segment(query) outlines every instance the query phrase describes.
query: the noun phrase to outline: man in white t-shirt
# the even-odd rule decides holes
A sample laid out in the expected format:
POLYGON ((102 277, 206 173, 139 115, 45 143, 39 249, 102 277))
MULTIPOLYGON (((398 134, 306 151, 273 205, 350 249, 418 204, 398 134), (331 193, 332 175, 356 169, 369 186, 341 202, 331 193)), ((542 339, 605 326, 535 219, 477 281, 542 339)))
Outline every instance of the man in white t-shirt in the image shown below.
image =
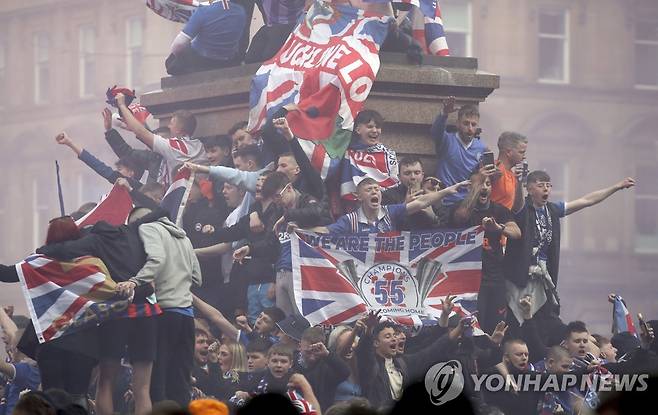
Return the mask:
POLYGON ((188 161, 202 163, 206 161, 206 156, 202 141, 190 138, 195 131, 197 122, 195 117, 191 112, 184 110, 176 111, 171 118, 168 126, 170 130, 172 138, 166 139, 148 130, 134 117, 125 104, 125 95, 118 93, 116 99, 121 115, 129 130, 133 132, 139 140, 145 144, 148 148, 162 156, 162 162, 158 179, 166 188, 171 184, 179 166, 188 161))

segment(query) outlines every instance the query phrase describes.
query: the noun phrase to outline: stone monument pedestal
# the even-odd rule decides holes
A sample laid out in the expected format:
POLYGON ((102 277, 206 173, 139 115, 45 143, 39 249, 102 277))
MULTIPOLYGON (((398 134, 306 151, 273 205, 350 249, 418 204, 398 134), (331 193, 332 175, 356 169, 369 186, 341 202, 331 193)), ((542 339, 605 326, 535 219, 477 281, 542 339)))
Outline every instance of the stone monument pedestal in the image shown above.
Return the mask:
MULTIPOLYGON (((379 111, 386 120, 381 141, 400 154, 415 154, 427 160, 427 172, 434 171, 433 163, 434 147, 429 137, 429 128, 441 107, 440 102, 448 96, 456 96, 458 104, 483 102, 499 86, 500 76, 478 70, 477 59, 454 57, 426 57, 423 66, 416 66, 408 63, 405 55, 394 53, 381 53, 382 66, 364 107, 379 111)), ((196 137, 224 134, 236 122, 247 119, 249 109, 248 100, 251 78, 258 68, 259 64, 252 64, 180 76, 162 78, 160 90, 141 95, 141 103, 162 123, 166 123, 173 112, 179 109, 188 109, 197 115, 198 123, 196 137)))

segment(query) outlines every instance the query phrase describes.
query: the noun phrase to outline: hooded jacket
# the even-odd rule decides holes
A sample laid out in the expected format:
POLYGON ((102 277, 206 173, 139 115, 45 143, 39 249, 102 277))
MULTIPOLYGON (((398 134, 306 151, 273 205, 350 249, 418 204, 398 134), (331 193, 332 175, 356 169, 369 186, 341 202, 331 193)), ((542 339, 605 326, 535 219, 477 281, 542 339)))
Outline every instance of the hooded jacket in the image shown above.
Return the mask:
POLYGON ((191 291, 192 284, 201 285, 202 280, 200 266, 191 243, 187 237, 185 231, 178 227, 167 218, 163 217, 154 222, 144 224, 139 227, 139 235, 143 243, 147 258, 143 268, 129 280, 138 286, 154 283, 156 296, 161 308, 186 308, 192 306, 192 295, 191 291))
MULTIPOLYGON (((126 281, 137 274, 143 266, 146 260, 146 255, 142 241, 138 235, 139 225, 156 220, 167 213, 159 208, 129 225, 114 226, 102 221, 92 226, 87 235, 79 239, 46 245, 38 249, 36 253, 60 260, 68 260, 87 255, 99 257, 107 267, 113 280, 117 282, 126 281)), ((154 291, 148 286, 136 291, 135 302, 140 302, 154 291)))

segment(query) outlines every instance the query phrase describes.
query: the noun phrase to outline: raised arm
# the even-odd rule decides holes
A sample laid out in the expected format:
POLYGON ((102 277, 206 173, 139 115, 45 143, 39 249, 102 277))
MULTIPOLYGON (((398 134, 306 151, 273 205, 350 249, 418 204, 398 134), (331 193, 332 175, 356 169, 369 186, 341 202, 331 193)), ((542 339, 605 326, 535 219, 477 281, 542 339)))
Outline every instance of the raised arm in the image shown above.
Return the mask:
POLYGON ((229 322, 221 312, 200 299, 195 295, 193 295, 193 307, 211 323, 217 327, 227 337, 236 341, 238 340, 239 330, 229 322))
POLYGON ((11 318, 7 313, 4 307, 0 307, 0 326, 7 337, 7 342, 10 347, 14 347, 17 343, 16 334, 18 330, 17 326, 11 318))
POLYGON ((195 172, 208 173, 211 177, 239 187, 243 187, 248 191, 252 193, 256 191, 256 184, 260 175, 263 170, 254 172, 248 171, 244 171, 233 168, 222 166, 205 166, 193 163, 187 162, 183 165, 195 172))
POLYGON ((322 409, 318 400, 308 380, 303 375, 299 373, 295 373, 290 377, 288 385, 289 387, 300 391, 304 399, 308 401, 315 410, 318 415, 322 415, 322 409))
MULTIPOLYGON (((84 149, 76 145, 70 137, 64 132, 62 132, 56 136, 56 142, 61 145, 65 145, 71 148, 77 155, 80 160, 102 177, 112 184, 116 183, 116 180, 123 177, 120 173, 109 166, 84 149)), ((140 188, 142 184, 135 180, 128 178, 128 180, 133 188, 140 188)))
POLYGON ((618 191, 635 186, 635 180, 629 177, 612 186, 590 193, 578 199, 566 203, 566 210, 565 214, 569 215, 583 209, 599 203, 603 201, 618 191))
POLYGON ((414 200, 406 204, 406 212, 410 215, 437 203, 445 197, 449 195, 457 194, 461 187, 469 185, 470 181, 467 180, 456 184, 439 191, 426 193, 420 196, 414 200))
POLYGON ((139 140, 145 144, 149 149, 153 150, 155 141, 154 134, 144 127, 134 116, 125 103, 125 96, 120 92, 116 97, 117 104, 120 111, 121 115, 129 130, 133 132, 139 140))
POLYGON ((442 111, 436 118, 431 128, 430 133, 435 143, 436 151, 437 156, 442 154, 444 150, 445 140, 445 132, 447 120, 449 114, 456 111, 455 104, 455 97, 451 96, 444 102, 442 111))
POLYGON ((320 174, 312 165, 306 154, 302 148, 298 140, 296 138, 290 142, 291 150, 300 168, 300 173, 307 181, 313 191, 312 195, 321 200, 325 197, 325 185, 320 174))

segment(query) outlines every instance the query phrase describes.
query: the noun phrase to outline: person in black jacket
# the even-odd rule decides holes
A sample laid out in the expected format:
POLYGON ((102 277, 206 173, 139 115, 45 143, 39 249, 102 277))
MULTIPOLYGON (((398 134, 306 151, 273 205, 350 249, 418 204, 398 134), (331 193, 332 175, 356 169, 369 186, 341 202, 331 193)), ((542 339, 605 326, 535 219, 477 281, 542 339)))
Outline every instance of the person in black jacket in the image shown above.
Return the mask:
MULTIPOLYGON (((23 354, 37 361, 41 377, 41 383, 44 390, 55 388, 64 390, 71 395, 75 402, 86 407, 86 393, 89 386, 92 372, 98 361, 99 353, 96 327, 88 327, 39 345, 34 326, 31 321, 19 341, 17 347, 23 354)), ((62 242, 78 240, 82 235, 70 215, 50 220, 46 240, 46 247, 62 242)), ((19 283, 19 278, 16 265, 0 265, 0 281, 7 283, 19 283)))
POLYGON ((356 350, 357 361, 363 394, 375 408, 388 408, 401 397, 403 386, 423 378, 432 364, 446 359, 457 347, 457 339, 463 334, 464 324, 459 324, 447 334, 438 338, 429 346, 414 354, 397 355, 397 339, 395 335, 395 324, 389 321, 378 322, 378 313, 372 313, 356 322, 361 337, 356 350))
MULTIPOLYGON (((552 186, 550 177, 545 171, 532 171, 527 178, 527 196, 524 207, 516 214, 515 220, 521 229, 522 238, 508 240, 504 259, 505 275, 509 281, 506 285, 508 305, 520 325, 523 321, 522 311, 519 307, 520 298, 530 295, 533 306, 531 312, 533 316, 538 313, 538 319, 551 323, 559 318, 559 298, 556 287, 558 280, 560 245, 560 218, 601 202, 620 190, 635 186, 635 179, 627 178, 612 186, 591 193, 572 201, 549 202, 552 186)), ((547 326, 539 323, 540 327, 547 326)))
POLYGON ((480 325, 485 332, 492 332, 499 322, 506 319, 507 314, 505 281, 503 265, 505 240, 521 239, 521 232, 518 226, 514 221, 512 213, 505 207, 493 202, 491 198, 492 184, 490 178, 479 172, 471 176, 471 189, 465 198, 452 211, 450 224, 456 227, 481 225, 485 231, 482 249, 482 279, 477 299, 480 325))
POLYGON ((350 370, 346 363, 338 356, 334 353, 330 352, 325 345, 325 336, 322 327, 310 327, 304 331, 301 337, 300 346, 301 358, 300 360, 301 372, 307 379, 311 385, 320 404, 321 408, 329 408, 333 403, 335 398, 337 386, 349 377, 350 370))
POLYGON ((276 205, 283 209, 283 215, 271 226, 266 226, 265 243, 259 247, 244 247, 237 250, 234 255, 239 259, 242 255, 263 256, 272 249, 279 253, 278 259, 275 264, 276 278, 276 305, 289 315, 293 313, 301 317, 301 314, 296 305, 293 287, 292 262, 290 235, 296 227, 307 228, 329 224, 332 220, 325 203, 310 194, 303 193, 296 189, 286 174, 278 171, 268 175, 263 184, 261 192, 264 197, 270 197, 276 205))
POLYGON ((263 195, 251 207, 252 213, 241 218, 235 225, 219 230, 216 235, 217 244, 196 251, 198 255, 201 250, 206 253, 221 254, 228 252, 232 249, 231 244, 226 243, 245 239, 248 247, 245 254, 244 247, 234 252, 234 258, 237 262, 233 266, 231 273, 231 279, 239 277, 247 282, 248 311, 249 323, 254 324, 259 315, 264 309, 274 306, 274 286, 275 274, 273 265, 279 257, 279 251, 277 247, 273 246, 271 238, 266 237, 265 229, 272 229, 275 223, 281 218, 283 211, 277 204, 273 203, 273 195, 263 195), (260 226, 251 228, 250 221, 259 219, 260 226), (249 252, 257 252, 250 256, 246 258, 249 252))
MULTIPOLYGON (((156 320, 152 317, 161 313, 159 306, 150 302, 148 298, 153 292, 152 286, 147 287, 135 293, 134 300, 127 312, 128 316, 139 316, 134 318, 125 318, 107 321, 100 326, 100 350, 101 358, 99 380, 97 392, 97 408, 100 414, 113 414, 113 381, 121 369, 121 358, 124 357, 126 345, 134 368, 133 391, 137 408, 143 412, 149 411, 151 404, 149 392, 151 367, 155 358, 156 342, 156 320)), ((113 280, 117 282, 126 281, 136 275, 146 262, 146 254, 138 231, 139 225, 153 221, 167 214, 164 210, 159 209, 134 222, 129 215, 129 225, 114 226, 102 221, 92 226, 87 235, 79 239, 47 245, 38 249, 37 253, 62 260, 68 260, 82 256, 89 255, 98 257, 105 263, 113 280)))

